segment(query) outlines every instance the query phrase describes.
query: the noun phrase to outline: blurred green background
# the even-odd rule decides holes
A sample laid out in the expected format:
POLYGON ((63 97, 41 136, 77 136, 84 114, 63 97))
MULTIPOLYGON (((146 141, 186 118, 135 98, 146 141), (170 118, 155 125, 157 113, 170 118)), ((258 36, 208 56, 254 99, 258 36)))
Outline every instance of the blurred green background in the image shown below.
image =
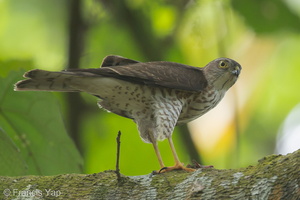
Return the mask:
MULTIPOLYGON (((185 126, 176 128, 173 137, 181 161, 188 165, 193 158, 205 165, 213 165, 218 169, 243 167, 255 164, 261 157, 274 153, 287 153, 299 148, 300 122, 300 3, 296 0, 249 0, 245 1, 233 0, 159 0, 155 1, 137 0, 9 0, 0 0, 0 154, 0 175, 22 175, 31 174, 48 175, 64 173, 95 173, 110 169, 115 169, 116 155, 116 139, 118 131, 122 132, 121 140, 120 171, 126 175, 136 175, 147 174, 159 167, 152 145, 143 143, 138 134, 136 126, 131 120, 99 110, 96 104, 97 98, 84 94, 69 94, 38 92, 13 92, 13 84, 22 78, 22 74, 27 70, 37 68, 47 70, 62 70, 68 68, 98 68, 106 55, 114 54, 141 61, 165 60, 203 67, 210 61, 218 57, 229 57, 239 62, 243 68, 239 79, 216 108, 204 116, 185 126)), ((169 166, 174 164, 167 141, 162 141, 159 145, 165 164, 169 166)))

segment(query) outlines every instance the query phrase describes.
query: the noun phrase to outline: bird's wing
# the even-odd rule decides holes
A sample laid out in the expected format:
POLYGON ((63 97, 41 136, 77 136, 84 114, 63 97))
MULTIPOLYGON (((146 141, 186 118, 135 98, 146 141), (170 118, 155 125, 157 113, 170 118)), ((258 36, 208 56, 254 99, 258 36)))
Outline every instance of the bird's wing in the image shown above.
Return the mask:
POLYGON ((194 67, 177 63, 161 61, 149 62, 142 63, 137 61, 124 58, 117 56, 109 56, 104 59, 101 68, 93 69, 77 69, 71 71, 79 75, 80 73, 83 75, 97 76, 98 75, 107 77, 111 77, 130 82, 152 86, 159 86, 174 89, 184 90, 196 92, 203 90, 207 85, 207 81, 205 77, 201 68, 194 67))
POLYGON ((139 61, 134 60, 126 58, 120 56, 112 55, 108 55, 110 56, 106 56, 103 60, 101 66, 102 67, 120 66, 122 66, 132 64, 139 63, 139 61))

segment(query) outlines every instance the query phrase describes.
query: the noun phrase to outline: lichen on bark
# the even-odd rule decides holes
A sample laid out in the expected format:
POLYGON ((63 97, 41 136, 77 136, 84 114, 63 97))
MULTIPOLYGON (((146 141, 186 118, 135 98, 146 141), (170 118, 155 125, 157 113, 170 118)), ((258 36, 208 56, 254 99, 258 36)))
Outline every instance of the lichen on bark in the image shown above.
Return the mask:
POLYGON ((181 171, 174 171, 156 175, 150 174, 139 176, 126 176, 122 175, 119 181, 115 172, 111 170, 102 172, 95 174, 67 174, 52 176, 38 176, 0 177, 0 199, 293 199, 300 199, 300 150, 284 156, 280 155, 273 155, 262 158, 257 165, 239 169, 223 169, 223 170, 211 168, 205 169, 199 169, 192 173, 181 171))

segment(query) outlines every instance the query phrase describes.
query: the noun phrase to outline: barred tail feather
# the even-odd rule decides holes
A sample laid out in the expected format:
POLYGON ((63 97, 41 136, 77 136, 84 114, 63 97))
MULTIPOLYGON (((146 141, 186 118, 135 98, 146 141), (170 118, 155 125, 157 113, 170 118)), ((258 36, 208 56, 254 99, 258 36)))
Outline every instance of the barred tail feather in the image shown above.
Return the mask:
POLYGON ((61 72, 52 72, 41 70, 35 69, 37 70, 32 70, 25 73, 24 77, 29 79, 18 81, 15 85, 14 91, 51 91, 70 92, 77 92, 79 91, 75 89, 71 87, 70 88, 70 84, 68 84, 74 76, 73 74, 69 74, 61 72))

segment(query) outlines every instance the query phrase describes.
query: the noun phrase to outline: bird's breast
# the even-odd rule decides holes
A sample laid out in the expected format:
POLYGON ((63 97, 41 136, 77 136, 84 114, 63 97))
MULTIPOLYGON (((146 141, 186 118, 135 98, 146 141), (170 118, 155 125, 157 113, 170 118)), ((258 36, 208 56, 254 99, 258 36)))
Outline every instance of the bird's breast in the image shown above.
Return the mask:
POLYGON ((198 93, 196 93, 187 99, 186 98, 186 103, 183 108, 180 116, 178 122, 178 124, 186 123, 191 121, 201 116, 213 108, 220 102, 223 97, 225 93, 224 91, 215 90, 213 87, 209 87, 204 90, 198 93))

